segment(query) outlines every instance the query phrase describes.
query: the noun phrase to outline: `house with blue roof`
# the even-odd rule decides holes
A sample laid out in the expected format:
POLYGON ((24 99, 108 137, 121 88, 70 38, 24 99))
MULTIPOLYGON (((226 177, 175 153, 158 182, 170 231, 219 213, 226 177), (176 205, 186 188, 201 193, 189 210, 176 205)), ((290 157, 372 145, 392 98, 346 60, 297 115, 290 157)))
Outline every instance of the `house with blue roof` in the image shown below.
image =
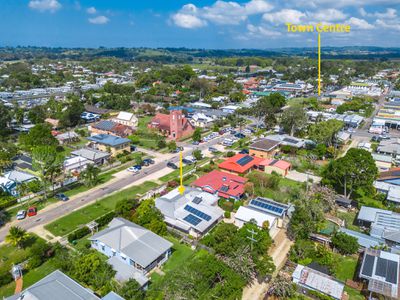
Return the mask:
POLYGON ((131 152, 131 147, 130 149, 131 142, 129 139, 116 136, 108 134, 99 134, 87 138, 91 143, 91 147, 98 150, 111 153, 112 156, 115 156, 121 153, 127 152, 131 152))

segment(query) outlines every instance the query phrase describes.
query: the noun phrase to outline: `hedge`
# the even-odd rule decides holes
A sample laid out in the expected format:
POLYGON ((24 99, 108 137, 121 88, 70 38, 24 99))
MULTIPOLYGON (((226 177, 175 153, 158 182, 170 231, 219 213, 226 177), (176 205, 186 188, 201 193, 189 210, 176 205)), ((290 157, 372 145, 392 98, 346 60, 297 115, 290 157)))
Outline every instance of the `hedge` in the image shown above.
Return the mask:
POLYGON ((6 198, 0 199, 0 210, 5 209, 14 205, 18 203, 17 199, 12 197, 8 198, 6 198))
POLYGON ((81 228, 80 228, 69 234, 67 238, 70 243, 79 239, 87 235, 91 232, 89 228, 85 226, 81 228))
POLYGON ((115 212, 113 211, 112 211, 96 219, 95 221, 98 225, 100 227, 107 225, 115 216, 115 212))

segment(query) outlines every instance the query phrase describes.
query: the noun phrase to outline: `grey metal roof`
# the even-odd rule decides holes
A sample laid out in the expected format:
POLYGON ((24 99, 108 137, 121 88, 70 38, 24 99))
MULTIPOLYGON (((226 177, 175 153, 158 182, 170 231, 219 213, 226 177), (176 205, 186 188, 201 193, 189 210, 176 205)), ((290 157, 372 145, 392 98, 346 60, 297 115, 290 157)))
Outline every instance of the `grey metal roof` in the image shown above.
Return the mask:
POLYGON ((113 147, 116 146, 126 143, 130 143, 131 142, 129 139, 125 138, 118 137, 113 135, 103 134, 98 134, 100 135, 95 135, 87 138, 88 140, 113 147))
POLYGON ((134 267, 123 262, 118 258, 116 257, 111 257, 107 262, 111 265, 114 270, 116 271, 115 278, 118 282, 124 282, 129 280, 130 279, 134 279, 138 282, 141 287, 148 283, 149 279, 137 270, 134 267))
POLYGON ((385 244, 384 240, 379 238, 370 236, 362 233, 347 229, 343 227, 339 229, 339 231, 344 233, 357 239, 359 245, 365 248, 369 248, 385 244))
POLYGON ((71 152, 71 155, 76 156, 80 156, 93 161, 99 159, 101 159, 106 158, 110 156, 110 153, 94 149, 86 148, 82 148, 71 152))
POLYGON ((117 123, 114 122, 109 120, 103 120, 91 127, 96 128, 102 130, 108 131, 112 129, 117 123))
POLYGON ((15 300, 19 299, 30 300, 98 300, 101 299, 95 295, 92 291, 82 286, 66 275, 60 271, 56 270, 31 286, 27 288, 22 292, 12 296, 5 299, 8 300, 15 300), (19 298, 23 295, 23 298, 19 298))
POLYGON ((114 292, 112 290, 111 292, 107 294, 107 295, 102 298, 102 300, 126 300, 114 292))
POLYGON ((111 222, 108 228, 97 233, 90 238, 90 240, 96 240, 101 242, 119 252, 124 254, 143 267, 146 267, 159 257, 159 256, 172 247, 172 243, 159 236, 145 228, 121 218, 114 218, 111 222))

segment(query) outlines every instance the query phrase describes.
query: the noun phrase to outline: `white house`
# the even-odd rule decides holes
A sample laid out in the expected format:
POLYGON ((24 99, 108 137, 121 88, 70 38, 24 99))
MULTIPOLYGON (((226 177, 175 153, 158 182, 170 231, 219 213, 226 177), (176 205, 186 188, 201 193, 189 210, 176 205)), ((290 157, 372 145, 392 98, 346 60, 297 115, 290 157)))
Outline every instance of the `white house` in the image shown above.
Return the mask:
POLYGON ((210 127, 212 124, 214 120, 213 118, 207 116, 203 113, 195 113, 192 117, 190 121, 191 122, 193 126, 203 128, 210 127))
POLYGON ((121 111, 118 115, 117 117, 113 118, 112 122, 113 121, 117 123, 132 127, 137 127, 138 123, 138 118, 132 113, 121 111))

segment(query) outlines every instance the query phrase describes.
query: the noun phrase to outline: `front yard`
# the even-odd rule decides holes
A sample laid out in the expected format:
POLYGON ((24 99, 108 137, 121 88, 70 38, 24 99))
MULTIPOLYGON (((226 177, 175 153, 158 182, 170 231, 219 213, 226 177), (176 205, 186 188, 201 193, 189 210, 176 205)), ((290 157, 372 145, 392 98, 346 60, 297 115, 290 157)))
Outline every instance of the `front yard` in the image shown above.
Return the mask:
POLYGON ((63 236, 73 231, 82 225, 86 224, 95 219, 113 210, 114 210, 116 202, 128 197, 136 197, 137 195, 141 195, 158 186, 155 182, 147 181, 140 185, 131 187, 99 200, 97 202, 82 208, 67 215, 45 226, 45 228, 55 236, 63 236))

